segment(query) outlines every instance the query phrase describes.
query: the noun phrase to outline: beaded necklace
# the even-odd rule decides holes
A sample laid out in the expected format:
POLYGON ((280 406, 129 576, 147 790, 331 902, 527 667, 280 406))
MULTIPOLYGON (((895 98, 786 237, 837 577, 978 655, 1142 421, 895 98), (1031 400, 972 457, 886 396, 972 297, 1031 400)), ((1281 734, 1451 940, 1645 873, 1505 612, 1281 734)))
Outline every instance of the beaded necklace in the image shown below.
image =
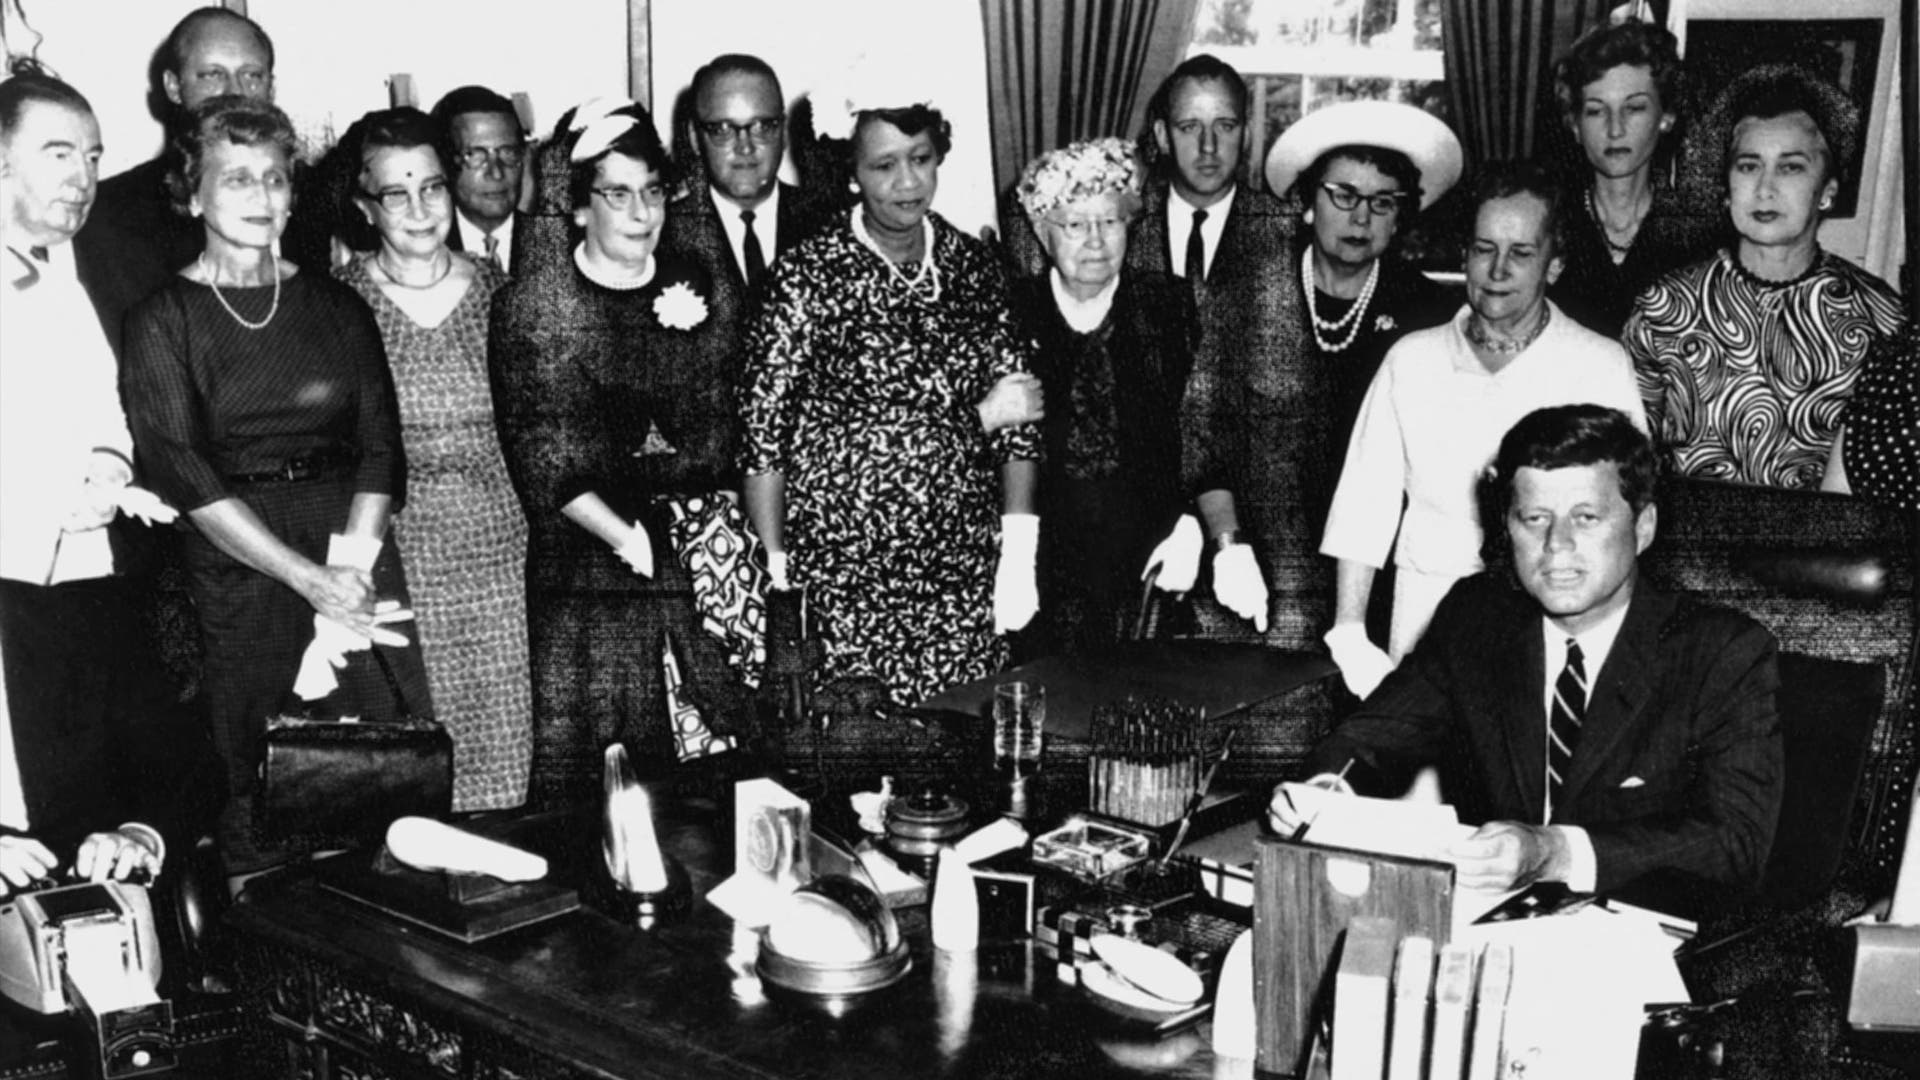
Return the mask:
POLYGON ((1361 315, 1368 306, 1376 288, 1380 271, 1380 260, 1375 258, 1360 294, 1346 314, 1338 320, 1322 320, 1317 311, 1315 278, 1311 250, 1302 253, 1302 275, 1306 300, 1316 345, 1323 351, 1333 353, 1344 351, 1356 340, 1362 322, 1361 315), (1336 343, 1321 335, 1323 330, 1331 335, 1346 331, 1346 337, 1336 343))
POLYGON ((923 217, 922 222, 924 257, 917 272, 910 277, 885 253, 871 236, 865 226, 861 209, 857 207, 851 213, 852 230, 858 242, 875 254, 887 268, 892 282, 903 287, 911 295, 922 296, 927 302, 937 302, 942 294, 940 275, 934 255, 934 234, 931 222, 923 217))
POLYGON ((1525 351, 1540 337, 1551 318, 1551 308, 1543 305, 1540 319, 1525 336, 1515 339, 1498 339, 1491 336, 1477 312, 1469 317, 1464 328, 1464 335, 1471 344, 1495 355, 1512 356, 1525 351))
POLYGON ((204 251, 199 257, 198 262, 216 299, 231 317, 244 328, 250 331, 257 331, 266 327, 276 315, 281 293, 281 278, 277 264, 273 268, 274 276, 272 301, 268 313, 257 323, 249 321, 240 315, 221 293, 217 281, 217 269, 207 260, 204 251))
POLYGON ((450 250, 443 247, 438 252, 439 260, 442 264, 432 280, 418 284, 403 280, 400 274, 388 264, 384 257, 384 250, 375 254, 374 259, 379 268, 392 284, 402 288, 420 290, 431 289, 447 279, 453 268, 453 257, 450 250))

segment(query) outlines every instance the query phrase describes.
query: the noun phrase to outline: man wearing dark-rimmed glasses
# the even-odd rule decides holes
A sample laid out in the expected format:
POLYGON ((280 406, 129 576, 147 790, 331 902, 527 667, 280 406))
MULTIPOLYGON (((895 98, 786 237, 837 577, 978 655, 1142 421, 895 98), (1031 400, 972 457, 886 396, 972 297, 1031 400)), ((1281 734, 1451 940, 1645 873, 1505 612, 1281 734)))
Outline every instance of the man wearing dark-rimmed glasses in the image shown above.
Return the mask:
POLYGON ((510 274, 514 269, 514 231, 527 180, 527 136, 510 99, 482 86, 464 86, 449 92, 435 105, 431 115, 446 135, 445 162, 454 175, 453 192, 456 210, 447 243, 452 250, 468 252, 510 274))

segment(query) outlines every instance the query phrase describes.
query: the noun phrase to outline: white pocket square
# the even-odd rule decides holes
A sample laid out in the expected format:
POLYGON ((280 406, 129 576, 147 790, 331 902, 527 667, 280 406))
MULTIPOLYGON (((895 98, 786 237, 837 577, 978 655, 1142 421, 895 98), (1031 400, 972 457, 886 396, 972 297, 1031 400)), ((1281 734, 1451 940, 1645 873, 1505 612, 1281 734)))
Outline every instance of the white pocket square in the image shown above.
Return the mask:
POLYGON ((1620 789, 1631 789, 1645 786, 1645 780, 1637 776, 1631 776, 1618 785, 1620 789))

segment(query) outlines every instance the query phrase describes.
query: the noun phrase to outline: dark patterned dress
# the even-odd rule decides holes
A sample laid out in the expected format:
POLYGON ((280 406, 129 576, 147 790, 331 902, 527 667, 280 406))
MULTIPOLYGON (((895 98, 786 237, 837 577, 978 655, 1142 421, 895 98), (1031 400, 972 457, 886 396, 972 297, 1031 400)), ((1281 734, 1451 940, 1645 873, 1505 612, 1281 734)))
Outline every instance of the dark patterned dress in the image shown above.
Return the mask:
POLYGON ((1678 474, 1790 488, 1818 489, 1828 453, 1861 366, 1874 342, 1898 331, 1904 322, 1900 299, 1884 282, 1837 256, 1821 251, 1805 274, 1789 282, 1767 282, 1744 270, 1733 253, 1724 249, 1713 258, 1667 275, 1642 294, 1622 338, 1635 366, 1651 429, 1678 474))
POLYGON ((1900 335, 1877 341, 1865 364, 1847 408, 1843 459, 1849 484, 1854 494, 1908 510, 1920 509, 1920 328, 1910 324, 1900 335))
POLYGON ((786 532, 793 585, 807 588, 821 619, 827 652, 822 678, 878 677, 895 699, 910 703, 997 670, 1006 657, 1005 643, 993 632, 991 602, 1000 507, 999 468, 1005 461, 1037 457, 1038 436, 1026 427, 983 435, 976 406, 1001 376, 1028 368, 1026 348, 1012 331, 1004 275, 991 250, 934 216, 933 254, 941 285, 937 300, 896 283, 884 261, 855 238, 848 218, 784 256, 773 271, 766 303, 748 330, 743 400, 745 473, 779 472, 786 480, 786 532))
POLYGON ((532 747, 525 575, 528 527, 502 457, 487 370, 487 322, 492 296, 507 278, 485 262, 453 311, 436 326, 421 326, 396 305, 357 258, 335 272, 372 307, 393 373, 410 473, 408 508, 393 520, 392 534, 409 568, 419 636, 434 700, 454 743, 453 809, 458 812, 515 807, 525 801, 532 747))

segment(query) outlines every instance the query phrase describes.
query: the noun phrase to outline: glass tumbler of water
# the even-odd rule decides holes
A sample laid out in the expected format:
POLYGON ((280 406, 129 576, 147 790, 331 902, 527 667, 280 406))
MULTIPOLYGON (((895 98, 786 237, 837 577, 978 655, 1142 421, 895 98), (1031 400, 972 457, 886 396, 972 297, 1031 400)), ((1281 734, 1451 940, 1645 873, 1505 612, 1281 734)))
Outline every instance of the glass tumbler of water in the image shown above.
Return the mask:
POLYGON ((994 729, 994 748, 996 764, 1021 763, 1038 763, 1042 754, 1046 706, 1044 687, 1039 683, 1015 681, 998 684, 995 688, 993 707, 994 729))

